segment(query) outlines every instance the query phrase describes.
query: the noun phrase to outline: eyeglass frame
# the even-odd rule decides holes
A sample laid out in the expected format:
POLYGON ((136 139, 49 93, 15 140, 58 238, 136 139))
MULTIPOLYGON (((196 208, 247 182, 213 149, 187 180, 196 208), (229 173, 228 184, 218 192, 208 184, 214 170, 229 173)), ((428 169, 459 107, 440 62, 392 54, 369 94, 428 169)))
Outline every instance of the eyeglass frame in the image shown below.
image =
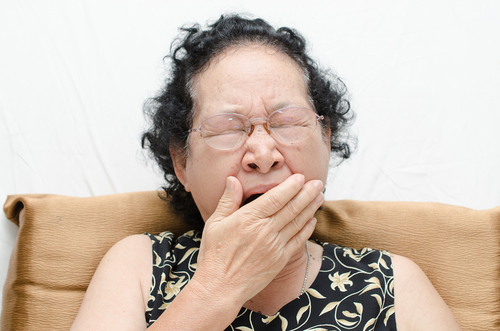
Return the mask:
MULTIPOLYGON (((221 150, 230 150, 235 149, 239 147, 250 137, 253 132, 256 125, 259 125, 253 123, 253 121, 260 120, 265 120, 262 124, 267 133, 271 136, 271 132, 268 127, 269 123, 269 118, 277 112, 292 108, 298 108, 307 110, 313 113, 316 117, 316 125, 314 129, 311 133, 312 134, 316 128, 317 124, 320 120, 324 120, 324 116, 318 114, 309 108, 303 107, 288 106, 276 110, 271 113, 266 117, 262 117, 256 118, 251 119, 244 115, 236 113, 222 113, 211 116, 202 121, 200 125, 196 128, 193 128, 187 131, 189 133, 199 132, 201 138, 203 138, 204 142, 213 148, 221 150), (202 124, 210 119, 221 115, 234 115, 246 118, 250 123, 250 128, 249 132, 245 130, 246 136, 241 145, 237 147, 233 147, 228 149, 223 149, 215 147, 207 143, 201 131, 202 124)), ((302 141, 306 139, 311 136, 307 137, 297 141, 302 141)), ((285 141, 281 143, 286 143, 285 141)))

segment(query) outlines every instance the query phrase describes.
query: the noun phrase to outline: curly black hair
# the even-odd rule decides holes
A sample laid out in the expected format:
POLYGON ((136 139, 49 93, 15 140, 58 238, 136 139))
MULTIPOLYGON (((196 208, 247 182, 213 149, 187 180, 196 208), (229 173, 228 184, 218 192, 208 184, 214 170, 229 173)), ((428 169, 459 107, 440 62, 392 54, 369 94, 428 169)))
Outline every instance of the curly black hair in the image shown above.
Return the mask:
POLYGON ((233 45, 257 44, 269 46, 287 55, 297 63, 304 72, 308 86, 308 92, 316 112, 325 117, 324 125, 331 130, 331 153, 341 161, 350 157, 352 146, 348 129, 354 118, 348 99, 347 87, 339 78, 329 71, 321 70, 316 62, 307 55, 305 39, 296 31, 287 27, 276 29, 262 19, 250 19, 237 15, 222 16, 214 23, 203 29, 197 24, 180 28, 180 36, 172 43, 170 55, 165 57, 171 61, 171 71, 165 85, 156 96, 147 100, 143 109, 150 122, 150 128, 142 135, 142 148, 149 148, 150 153, 163 171, 167 185, 162 188, 167 195, 161 197, 170 203, 174 210, 182 216, 189 224, 202 226, 203 221, 190 192, 186 192, 175 174, 172 158, 170 152, 172 148, 177 151, 187 151, 188 131, 192 127, 193 109, 194 102, 191 87, 194 76, 206 68, 211 60, 233 45))

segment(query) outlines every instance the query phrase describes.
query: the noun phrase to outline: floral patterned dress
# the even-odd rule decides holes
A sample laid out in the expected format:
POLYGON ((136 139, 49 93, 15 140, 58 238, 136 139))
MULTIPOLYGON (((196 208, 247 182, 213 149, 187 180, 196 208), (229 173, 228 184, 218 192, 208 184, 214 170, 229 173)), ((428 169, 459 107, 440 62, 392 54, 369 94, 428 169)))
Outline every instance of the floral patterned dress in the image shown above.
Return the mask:
MULTIPOLYGON (((383 331, 396 330, 394 307, 394 283, 391 259, 388 252, 364 248, 360 251, 350 248, 324 243, 324 249, 321 269, 317 277, 307 291, 281 308, 279 312, 270 317, 242 307, 237 317, 226 330, 238 330, 242 331, 259 330, 350 330, 366 331, 370 330, 383 331)), ((153 271, 150 295, 146 312, 146 320, 149 326, 154 323, 192 277, 196 269, 197 257, 202 233, 195 231, 190 231, 177 238, 170 232, 164 232, 159 235, 147 234, 151 239, 153 254, 153 271)))

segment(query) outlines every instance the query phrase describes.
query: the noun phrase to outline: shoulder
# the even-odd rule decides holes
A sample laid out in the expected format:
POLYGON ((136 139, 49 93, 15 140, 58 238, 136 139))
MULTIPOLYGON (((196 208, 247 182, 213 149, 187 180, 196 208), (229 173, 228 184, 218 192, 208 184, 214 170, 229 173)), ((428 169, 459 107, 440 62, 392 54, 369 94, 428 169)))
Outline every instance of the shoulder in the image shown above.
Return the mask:
POLYGON ((460 330, 460 327, 456 321, 451 311, 420 267, 410 259, 396 254, 391 254, 394 272, 395 292, 395 307, 398 330, 460 330))
MULTIPOLYGON (((101 276, 102 273, 107 274, 109 269, 114 269, 118 267, 122 270, 125 269, 137 270, 138 264, 145 266, 144 257, 147 255, 151 256, 151 240, 147 235, 141 234, 136 234, 124 238, 114 244, 106 253, 101 260, 94 276, 94 278, 101 276)), ((149 264, 151 264, 151 259, 148 259, 149 264)))
POLYGON ((144 309, 147 298, 147 291, 151 276, 151 240, 145 235, 132 235, 121 240, 112 246, 104 256, 96 270, 87 290, 81 306, 71 330, 105 330, 113 326, 124 329, 133 326, 137 328, 144 328, 144 309), (119 319, 112 317, 120 315, 119 319))
POLYGON ((110 248, 101 261, 94 277, 99 279, 113 278, 106 280, 118 283, 129 283, 139 281, 145 299, 147 298, 146 293, 149 293, 149 288, 151 284, 152 268, 159 259, 164 260, 175 250, 181 250, 198 245, 202 238, 197 231, 190 231, 176 238, 172 232, 165 231, 159 234, 152 234, 148 233, 132 235, 124 238, 119 241, 110 248))
POLYGON ((166 257, 170 250, 180 249, 186 245, 182 243, 195 242, 197 234, 189 232, 178 238, 174 238, 173 233, 165 232, 158 235, 152 234, 139 234, 126 237, 114 244, 103 257, 90 283, 77 316, 71 330, 108 330, 112 327, 116 329, 132 329, 132 325, 138 329, 146 329, 144 314, 147 306, 152 281, 153 261, 158 261, 157 257, 161 255, 155 251, 155 247, 166 252, 166 257))
POLYGON ((104 282, 125 283, 131 284, 132 282, 146 285, 149 281, 151 272, 152 257, 151 248, 152 242, 149 236, 144 234, 136 234, 124 238, 114 244, 104 256, 99 265, 94 277, 104 282))
POLYGON ((424 283, 428 280, 425 274, 417 264, 410 259, 400 255, 395 254, 391 254, 391 258, 395 275, 397 277, 398 285, 400 289, 405 287, 415 281, 424 283))
POLYGON ((136 235, 131 235, 122 239, 113 245, 107 254, 122 256, 121 252, 122 253, 141 252, 147 248, 150 250, 151 248, 151 240, 148 234, 134 234, 136 235))
POLYGON ((400 302, 406 299, 407 296, 416 295, 423 290, 437 293, 434 287, 421 268, 414 262, 410 259, 400 255, 395 254, 391 254, 394 272, 396 287, 396 293, 400 302))
MULTIPOLYGON (((148 255, 151 256, 151 240, 147 235, 141 234, 136 234, 124 238, 113 245, 103 257, 99 266, 98 270, 103 268, 106 269, 115 265, 122 265, 122 268, 129 266, 132 268, 137 268, 137 263, 146 265, 141 261, 144 261, 144 257, 148 255)), ((147 260, 151 265, 151 259, 147 260)))
POLYGON ((177 250, 185 250, 186 248, 197 247, 201 241, 201 234, 196 231, 189 231, 176 238, 172 232, 166 231, 159 234, 154 234, 148 233, 132 235, 122 239, 112 246, 103 258, 99 267, 108 268, 114 265, 122 265, 122 268, 128 266, 134 270, 147 270, 148 278, 151 274, 151 267, 152 259, 162 253, 167 254, 172 251, 177 250))

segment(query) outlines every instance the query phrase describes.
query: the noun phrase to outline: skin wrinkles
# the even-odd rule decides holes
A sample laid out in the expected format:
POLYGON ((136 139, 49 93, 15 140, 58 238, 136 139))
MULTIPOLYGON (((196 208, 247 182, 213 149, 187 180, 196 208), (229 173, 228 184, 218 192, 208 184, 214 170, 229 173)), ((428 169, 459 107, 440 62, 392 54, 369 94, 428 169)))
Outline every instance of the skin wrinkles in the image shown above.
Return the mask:
MULTIPOLYGON (((241 148, 229 151, 221 151, 208 146, 198 134, 192 134, 189 142, 190 156, 185 160, 184 167, 176 167, 176 174, 181 182, 192 195, 205 221, 213 214, 223 193, 227 176, 234 176, 241 185, 244 197, 266 184, 277 185, 282 183, 293 174, 303 174, 306 185, 313 179, 319 179, 325 184, 329 166, 330 143, 318 129, 308 139, 292 144, 278 143, 260 127, 246 141, 241 148)), ((220 58, 199 75, 194 82, 198 109, 194 118, 194 125, 199 125, 203 119, 223 111, 240 112, 249 118, 264 117, 275 110, 277 105, 291 105, 311 108, 302 72, 291 59, 280 53, 268 54, 263 47, 241 48, 220 58)), ((397 281, 396 290, 398 312, 397 316, 398 330, 442 329, 445 324, 447 329, 460 330, 449 309, 420 269, 409 260, 392 254, 393 266, 397 281), (407 290, 408 286, 420 288, 419 297, 407 290), (417 272, 421 277, 411 277, 410 272, 417 272), (430 316, 428 320, 416 318, 415 311, 419 317, 430 316)), ((280 269, 266 287, 248 297, 243 307, 269 315, 273 314, 296 296, 290 289, 302 287, 304 267, 307 259, 303 246, 288 256, 285 266, 280 269)), ((236 274, 249 263, 255 255, 264 251, 263 242, 268 250, 276 253, 280 247, 273 232, 266 224, 276 227, 278 223, 284 224, 282 217, 265 217, 260 224, 246 223, 232 230, 243 234, 242 238, 253 238, 256 232, 262 241, 245 241, 245 248, 237 251, 227 271, 231 275, 236 274)), ((236 221, 255 215, 259 216, 260 208, 271 204, 257 204, 258 200, 264 198, 280 199, 279 195, 263 195, 253 203, 241 207, 228 217, 236 221)), ((319 271, 323 247, 310 244, 312 255, 317 257, 311 267, 307 286, 312 283, 319 271)), ((280 232, 293 233, 301 223, 291 220, 280 232)), ((288 203, 277 214, 285 211, 285 215, 292 215, 293 204, 288 203)), ((247 291, 252 291, 253 281, 242 287, 247 291)), ((233 278, 223 277, 229 287, 233 278)), ((203 261, 199 259, 199 265, 201 270, 203 261)), ((235 288, 241 290, 243 282, 235 288)), ((268 265, 266 270, 277 266, 268 265)), ((306 193, 307 189, 296 194, 306 193)), ((259 266, 266 262, 261 260, 259 266)), ((329 130, 325 137, 329 138, 329 130)))
MULTIPOLYGON (((277 143, 261 126, 257 125, 255 131, 240 148, 229 151, 221 151, 208 146, 198 133, 190 133, 187 146, 177 154, 174 145, 171 153, 177 178, 192 195, 206 223, 198 254, 196 273, 149 330, 223 330, 232 322, 242 307, 270 316, 297 297, 305 284, 308 289, 320 271, 323 247, 311 241, 308 246, 311 259, 310 268, 305 242, 312 235, 316 222, 313 215, 323 202, 322 190, 329 168, 330 144, 330 131, 317 129, 308 139, 292 144, 277 143), (267 190, 268 192, 249 204, 240 205, 244 197, 267 190), (304 285, 306 270, 309 277, 304 285)), ((221 112, 238 112, 252 119, 265 117, 276 109, 291 106, 313 108, 307 90, 307 80, 303 71, 292 59, 269 46, 258 44, 244 43, 231 48, 212 58, 207 66, 191 79, 188 86, 195 105, 193 114, 189 114, 194 126, 199 126, 202 120, 221 112)), ((151 241, 148 236, 138 235, 125 238, 113 247, 102 261, 91 282, 72 330, 145 330, 144 314, 151 282, 151 241), (124 270, 118 276, 115 270, 124 270)), ((410 260, 391 254, 396 283, 395 288, 398 330, 460 330, 450 311, 421 270, 410 260)))
MULTIPOLYGON (((267 185, 266 189, 276 186, 294 173, 304 174, 306 182, 313 179, 318 179, 325 183, 328 171, 330 152, 329 139, 324 139, 319 124, 311 137, 297 143, 285 144, 275 141, 259 123, 253 133, 240 148, 228 151, 218 150, 207 145, 198 133, 190 134, 188 157, 184 160, 174 155, 177 176, 187 191, 191 192, 205 222, 213 214, 224 191, 225 181, 228 176, 234 176, 241 182, 243 189, 243 200, 258 191, 258 187, 267 185)), ((310 103, 303 72, 297 64, 286 55, 278 52, 269 52, 268 47, 259 45, 247 45, 226 51, 210 62, 208 67, 196 76, 193 81, 193 90, 196 97, 196 109, 193 118, 193 127, 198 127, 204 119, 222 112, 231 112, 243 114, 249 118, 264 118, 274 111, 287 106, 295 106, 313 109, 310 103)))

